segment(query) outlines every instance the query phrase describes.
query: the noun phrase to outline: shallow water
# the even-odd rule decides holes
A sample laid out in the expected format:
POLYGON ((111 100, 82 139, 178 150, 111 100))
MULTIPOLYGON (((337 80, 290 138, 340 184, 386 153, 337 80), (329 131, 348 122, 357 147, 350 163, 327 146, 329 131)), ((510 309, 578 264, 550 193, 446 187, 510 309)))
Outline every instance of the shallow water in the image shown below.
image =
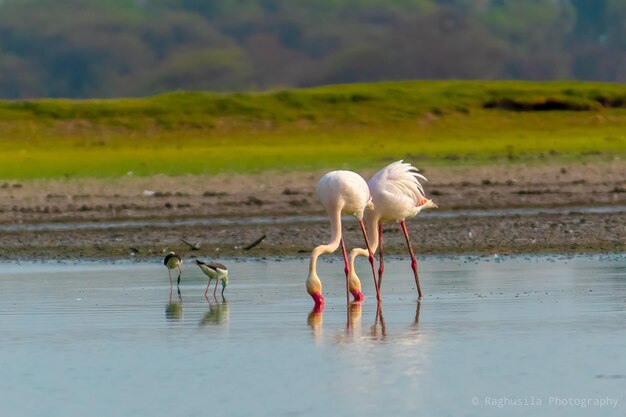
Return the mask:
MULTIPOLYGON (((327 222, 329 217, 321 215, 311 215, 307 216, 291 216, 269 217, 258 216, 230 218, 195 218, 173 219, 123 220, 74 222, 0 224, 0 232, 32 232, 121 229, 132 228, 155 227, 167 228, 184 226, 188 227, 199 226, 230 226, 271 225, 327 222)), ((540 208, 473 209, 461 210, 440 210, 426 211, 419 214, 420 218, 448 219, 461 218, 523 216, 535 216, 543 214, 554 215, 561 215, 578 213, 589 214, 611 214, 626 213, 626 205, 611 205, 609 206, 575 206, 540 208)), ((351 215, 345 218, 353 218, 351 215)))
POLYGON ((0 274, 0 370, 0 416, 205 416, 391 415, 476 416, 581 415, 618 416, 626 415, 626 256, 597 257, 427 258, 420 263, 425 298, 418 305, 409 264, 403 258, 387 261, 383 289, 383 309, 377 312, 367 264, 358 265, 367 300, 346 310, 341 262, 320 263, 319 273, 325 283, 326 309, 316 314, 303 286, 307 265, 305 260, 230 262, 231 284, 226 291, 227 302, 207 302, 202 295, 206 281, 193 265, 185 265, 180 296, 174 291, 170 298, 167 272, 158 262, 129 264, 84 263, 2 264, 0 274))

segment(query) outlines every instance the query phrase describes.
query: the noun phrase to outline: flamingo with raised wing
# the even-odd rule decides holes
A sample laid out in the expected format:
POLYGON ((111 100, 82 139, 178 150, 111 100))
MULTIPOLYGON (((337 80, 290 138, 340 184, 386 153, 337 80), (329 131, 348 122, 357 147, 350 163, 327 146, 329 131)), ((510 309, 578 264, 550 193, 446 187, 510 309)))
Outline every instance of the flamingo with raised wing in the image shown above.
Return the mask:
POLYGON ((358 256, 369 256, 379 250, 378 288, 380 288, 384 271, 383 248, 383 224, 391 221, 399 223, 403 231, 411 259, 411 264, 419 298, 423 297, 419 280, 417 263, 404 219, 416 216, 422 209, 438 207, 432 200, 426 198, 423 186, 419 180, 427 181, 426 177, 420 174, 417 168, 400 160, 387 166, 375 174, 368 182, 369 188, 375 208, 366 213, 367 233, 370 239, 370 246, 367 251, 356 247, 351 253, 349 262, 351 266, 350 281, 360 281, 354 272, 354 259, 358 256))

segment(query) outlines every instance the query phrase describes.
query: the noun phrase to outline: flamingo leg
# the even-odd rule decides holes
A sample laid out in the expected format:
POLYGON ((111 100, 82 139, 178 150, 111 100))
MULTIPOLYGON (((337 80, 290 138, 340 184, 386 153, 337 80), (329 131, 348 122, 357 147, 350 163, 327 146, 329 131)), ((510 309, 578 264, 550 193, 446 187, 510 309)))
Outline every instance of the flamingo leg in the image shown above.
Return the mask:
POLYGON ((380 290, 380 286, 381 288, 384 270, 383 247, 383 224, 379 222, 378 226, 379 238, 379 259, 378 280, 378 284, 380 290))
POLYGON ((341 239, 341 243, 342 253, 344 260, 344 271, 346 279, 346 297, 348 306, 350 302, 349 297, 349 291, 348 278, 350 270, 346 249, 343 237, 341 239))
POLYGON ((371 266, 373 275, 374 283, 377 295, 377 301, 381 303, 380 291, 378 281, 377 282, 374 260, 374 258, 366 232, 364 223, 362 219, 360 219, 359 222, 365 241, 367 249, 369 254, 368 258, 371 266))
POLYGON ((406 225, 403 219, 400 224, 404 234, 411 258, 411 265, 414 275, 416 285, 418 293, 418 298, 422 299, 422 292, 419 280, 418 273, 417 263, 407 230, 406 225))

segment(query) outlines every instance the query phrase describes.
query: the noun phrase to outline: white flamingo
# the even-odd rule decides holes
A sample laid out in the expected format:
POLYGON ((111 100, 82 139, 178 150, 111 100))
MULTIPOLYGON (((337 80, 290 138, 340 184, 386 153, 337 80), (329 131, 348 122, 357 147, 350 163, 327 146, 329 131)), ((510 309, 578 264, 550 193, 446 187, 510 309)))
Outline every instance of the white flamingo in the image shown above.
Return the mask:
POLYGON ((420 174, 417 169, 410 164, 399 160, 387 166, 375 174, 368 182, 369 188, 375 208, 366 213, 367 234, 370 238, 370 246, 367 250, 356 248, 350 253, 351 281, 359 281, 354 271, 354 261, 357 256, 369 256, 379 250, 378 288, 380 288, 384 271, 383 250, 383 224, 392 221, 399 223, 404 234, 411 258, 411 263, 419 298, 423 297, 418 275, 417 263, 408 233, 406 228, 405 219, 416 216, 422 209, 438 207, 432 200, 426 198, 420 179, 427 181, 426 177, 420 174))
MULTIPOLYGON (((332 253, 341 245, 345 266, 344 270, 346 277, 346 297, 349 302, 348 291, 353 294, 355 300, 360 301, 363 297, 359 280, 349 280, 350 270, 344 242, 342 235, 341 214, 354 215, 358 220, 365 239, 366 247, 370 248, 363 221, 363 214, 366 208, 373 209, 372 200, 367 184, 361 176, 351 171, 333 171, 324 175, 317 184, 316 192, 329 216, 331 228, 331 237, 328 244, 318 246, 312 251, 310 265, 309 275, 306 282, 307 291, 317 305, 325 303, 322 294, 322 284, 316 272, 316 264, 319 256, 326 253, 332 253)), ((372 269, 376 290, 378 295, 378 287, 375 272, 373 253, 369 252, 368 256, 372 269)))

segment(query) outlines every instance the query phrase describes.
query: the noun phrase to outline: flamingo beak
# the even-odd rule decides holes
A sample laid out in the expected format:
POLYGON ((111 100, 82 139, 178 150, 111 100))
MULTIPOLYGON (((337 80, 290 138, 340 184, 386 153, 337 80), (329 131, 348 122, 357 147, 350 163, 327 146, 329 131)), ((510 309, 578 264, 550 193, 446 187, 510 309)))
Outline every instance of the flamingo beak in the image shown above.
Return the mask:
POLYGON ((313 293, 315 294, 311 294, 311 296, 314 301, 316 307, 324 305, 325 301, 321 293, 313 293))

